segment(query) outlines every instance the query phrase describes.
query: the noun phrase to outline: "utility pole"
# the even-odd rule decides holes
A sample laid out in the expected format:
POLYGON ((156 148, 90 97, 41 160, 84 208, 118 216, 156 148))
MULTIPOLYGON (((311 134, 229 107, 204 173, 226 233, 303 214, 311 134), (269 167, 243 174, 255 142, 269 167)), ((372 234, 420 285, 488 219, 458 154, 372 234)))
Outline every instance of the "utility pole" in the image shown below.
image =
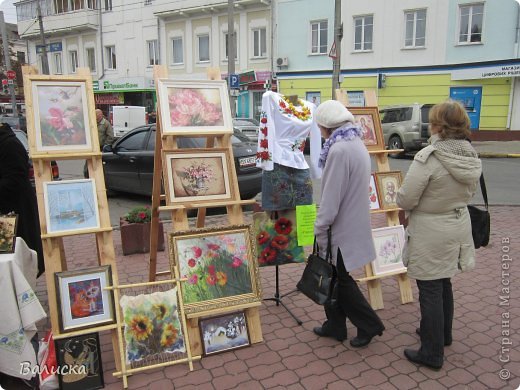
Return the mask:
POLYGON ((234 0, 228 0, 228 32, 227 36, 228 56, 228 87, 230 103, 231 112, 233 119, 236 115, 236 97, 232 95, 233 91, 232 91, 230 83, 230 79, 231 75, 235 73, 235 53, 236 51, 234 35, 234 0))
POLYGON ((343 34, 343 27, 341 21, 341 0, 335 0, 334 23, 334 41, 333 45, 335 46, 336 55, 333 61, 332 91, 332 98, 336 100, 336 89, 340 89, 340 81, 339 81, 341 65, 341 42, 343 34))
POLYGON ((45 37, 44 33, 42 16, 41 11, 40 0, 38 0, 37 3, 37 9, 39 24, 41 43, 42 41, 42 73, 45 74, 50 74, 49 69, 49 67, 47 55, 47 51, 45 37))
MULTIPOLYGON (((1 33, 3 44, 4 56, 4 60, 5 70, 10 72, 11 68, 11 64, 9 50, 9 46, 6 28, 5 24, 3 11, 0 11, 0 23, 1 33)), ((14 80, 10 79, 11 84, 8 84, 9 91, 10 91, 13 114, 14 117, 18 117, 18 112, 16 104, 16 97, 14 87, 14 80)))

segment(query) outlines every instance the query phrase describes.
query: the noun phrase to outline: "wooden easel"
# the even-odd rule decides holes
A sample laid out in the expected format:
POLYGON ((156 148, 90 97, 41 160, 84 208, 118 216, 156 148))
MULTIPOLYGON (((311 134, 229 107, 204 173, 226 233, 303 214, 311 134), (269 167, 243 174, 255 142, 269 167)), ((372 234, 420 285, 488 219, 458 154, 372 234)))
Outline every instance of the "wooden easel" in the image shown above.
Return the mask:
MULTIPOLYGON (((158 92, 158 103, 156 127, 156 140, 154 158, 154 171, 152 197, 151 224, 150 240, 149 281, 155 281, 157 277, 172 275, 170 270, 157 272, 157 257, 159 226, 159 211, 170 211, 173 231, 189 230, 188 209, 198 209, 196 228, 205 226, 206 208, 226 207, 227 211, 228 223, 232 225, 244 223, 242 206, 254 204, 255 200, 241 200, 237 180, 231 140, 231 134, 215 135, 203 135, 206 139, 206 148, 219 148, 227 149, 230 157, 230 184, 232 196, 230 200, 195 204, 186 203, 180 204, 168 204, 168 198, 161 191, 161 184, 168 173, 163 169, 162 150, 178 150, 177 136, 162 134, 161 127, 161 116, 159 106, 168 102, 162 102, 158 92), (164 206, 160 206, 162 201, 166 202, 164 206)), ((228 311, 245 310, 251 343, 257 343, 263 341, 260 322, 259 308, 261 301, 239 307, 234 306, 228 311)), ((187 326, 193 355, 200 355, 202 351, 201 339, 198 324, 199 317, 212 315, 223 312, 222 308, 214 311, 187 315, 188 321, 187 326)), ((154 67, 154 78, 156 87, 160 79, 168 79, 168 71, 166 66, 158 65, 154 67)), ((221 80, 220 70, 216 68, 208 68, 208 80, 221 80)), ((174 268, 175 278, 180 279, 177 269, 174 268)), ((195 134, 190 134, 189 137, 202 136, 195 134)))
MULTIPOLYGON (((359 282, 366 282, 368 291, 369 299, 372 307, 376 310, 384 308, 383 297, 380 279, 389 276, 395 276, 398 282, 402 304, 413 302, 413 297, 411 285, 406 270, 386 273, 383 275, 374 275, 371 264, 365 265, 365 277, 358 279, 359 282)), ((404 150, 382 150, 369 151, 369 153, 375 156, 378 172, 385 172, 390 171, 388 156, 389 153, 401 152, 404 150)), ((386 213, 387 226, 395 226, 400 224, 398 216, 399 209, 387 209, 385 210, 371 210, 371 213, 386 213)), ((364 90, 366 106, 377 107, 377 98, 374 90, 364 90)), ((336 92, 336 99, 348 107, 348 99, 346 91, 338 89, 336 92)))
MULTIPOLYGON (((110 330, 112 334, 112 345, 115 357, 119 355, 119 346, 117 336, 117 323, 69 332, 60 333, 58 307, 55 282, 55 273, 68 270, 63 243, 63 237, 81 234, 94 234, 96 239, 98 264, 111 266, 113 284, 118 285, 118 277, 111 225, 110 222, 101 155, 99 144, 91 75, 90 68, 78 68, 75 76, 59 76, 39 75, 35 67, 23 66, 25 101, 27 112, 27 125, 30 155, 33 161, 34 173, 45 264, 45 273, 51 325, 54 339, 77 336, 89 333, 110 330), (36 146, 36 137, 34 111, 40 107, 34 107, 31 87, 32 83, 37 81, 72 82, 85 82, 90 130, 92 137, 92 151, 88 152, 63 151, 62 153, 48 152, 38 152, 36 146), (51 165, 51 160, 71 160, 74 159, 87 159, 89 177, 95 181, 99 213, 100 227, 76 232, 48 233, 45 211, 46 207, 44 196, 44 182, 52 182, 51 165)), ((119 292, 114 290, 115 310, 114 317, 118 314, 119 292)), ((116 358, 116 369, 120 371, 120 361, 116 358)))

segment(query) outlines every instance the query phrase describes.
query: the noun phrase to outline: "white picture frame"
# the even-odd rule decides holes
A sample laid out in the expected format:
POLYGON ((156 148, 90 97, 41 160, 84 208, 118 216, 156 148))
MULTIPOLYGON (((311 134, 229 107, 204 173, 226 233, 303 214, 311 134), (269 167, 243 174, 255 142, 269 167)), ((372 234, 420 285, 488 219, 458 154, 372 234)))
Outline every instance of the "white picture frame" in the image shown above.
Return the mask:
POLYGON ((378 210, 382 207, 380 207, 379 194, 374 173, 372 173, 370 177, 369 192, 369 200, 370 210, 378 210))
POLYGON ((376 276, 391 272, 406 271, 406 268, 403 263, 402 258, 405 242, 405 233, 403 225, 393 226, 374 229, 373 228, 372 233, 376 254, 376 259, 372 263, 373 274, 376 276))

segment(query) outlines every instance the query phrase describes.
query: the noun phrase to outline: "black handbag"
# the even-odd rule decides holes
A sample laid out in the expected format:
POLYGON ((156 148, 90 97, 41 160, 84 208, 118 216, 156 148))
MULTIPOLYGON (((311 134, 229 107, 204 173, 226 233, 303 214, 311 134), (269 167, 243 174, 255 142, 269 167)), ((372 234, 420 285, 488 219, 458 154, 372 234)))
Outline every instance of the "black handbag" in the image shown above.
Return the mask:
POLYGON ((332 297, 334 288, 336 274, 335 267, 332 263, 331 258, 331 230, 329 227, 328 232, 328 240, 326 254, 326 258, 324 259, 318 255, 318 247, 315 237, 313 248, 313 252, 309 255, 306 266, 304 270, 301 278, 296 287, 300 291, 309 298, 319 305, 323 305, 330 301, 332 297))
POLYGON ((487 192, 483 174, 481 174, 480 181, 480 185, 483 197, 485 204, 485 211, 477 207, 472 205, 467 205, 470 216, 472 229, 472 235, 475 249, 488 246, 490 235, 490 215, 488 209, 488 203, 487 192))

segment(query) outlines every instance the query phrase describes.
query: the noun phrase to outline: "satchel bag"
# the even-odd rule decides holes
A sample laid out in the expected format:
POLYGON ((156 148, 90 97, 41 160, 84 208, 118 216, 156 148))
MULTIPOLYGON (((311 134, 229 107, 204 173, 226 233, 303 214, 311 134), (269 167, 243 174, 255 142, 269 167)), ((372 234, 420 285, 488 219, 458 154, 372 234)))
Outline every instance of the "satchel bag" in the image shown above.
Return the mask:
POLYGON ((331 230, 329 227, 328 232, 328 240, 326 254, 326 258, 324 259, 318 255, 318 247, 315 237, 313 248, 313 252, 309 255, 306 266, 303 272, 301 279, 297 284, 296 288, 309 298, 319 305, 323 305, 329 302, 332 297, 334 288, 336 272, 331 260, 331 230))
POLYGON ((485 211, 477 207, 472 205, 467 205, 470 216, 472 229, 472 235, 475 249, 488 246, 490 235, 490 215, 488 209, 488 203, 487 192, 483 174, 482 174, 480 178, 480 185, 485 204, 485 211))

